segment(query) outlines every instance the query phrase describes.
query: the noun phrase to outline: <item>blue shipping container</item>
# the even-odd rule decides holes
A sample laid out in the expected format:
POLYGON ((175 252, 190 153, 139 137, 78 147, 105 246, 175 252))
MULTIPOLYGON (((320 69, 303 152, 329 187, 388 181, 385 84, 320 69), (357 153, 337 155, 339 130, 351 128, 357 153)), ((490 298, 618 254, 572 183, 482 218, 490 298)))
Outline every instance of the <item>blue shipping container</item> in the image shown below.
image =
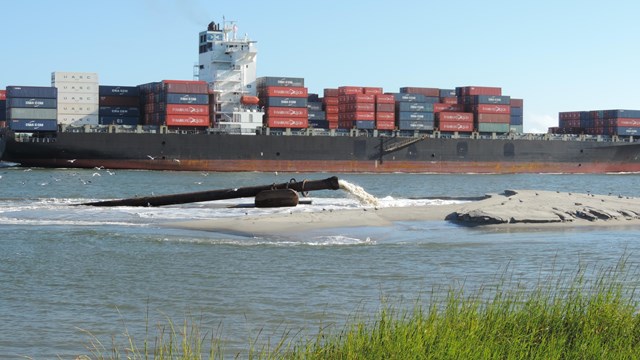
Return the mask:
POLYGON ((115 86, 99 85, 99 95, 102 96, 139 96, 139 88, 136 86, 115 86))
POLYGON ((426 100, 426 96, 425 96, 421 94, 401 93, 394 93, 393 96, 394 94, 395 101, 400 102, 400 101, 405 102, 427 102, 426 100))
POLYGON ((267 106, 280 107, 307 107, 307 98, 299 98, 277 97, 267 97, 267 106))
POLYGON ((269 76, 265 77, 261 77, 256 79, 257 87, 277 86, 294 87, 304 87, 304 78, 286 77, 276 77, 269 76))
POLYGON ((172 104, 187 104, 204 105, 208 104, 209 96, 206 94, 185 94, 171 93, 167 93, 166 96, 167 103, 172 104))
POLYGON ((57 120, 11 120, 8 124, 10 129, 17 132, 51 132, 57 130, 57 120))
POLYGON ((616 127, 614 131, 615 136, 616 135, 624 135, 635 136, 640 135, 640 127, 616 127))
POLYGON ((396 106, 399 112, 433 112, 434 106, 432 103, 418 102, 396 102, 396 106))
POLYGON ((456 97, 456 90, 454 89, 440 89, 440 95, 438 95, 442 98, 447 97, 456 97))
POLYGON ((472 96, 468 96, 462 97, 463 104, 493 104, 506 105, 510 105, 511 101, 510 96, 505 96, 483 95, 476 95, 472 96))
POLYGON ((326 120, 326 115, 325 111, 308 111, 308 118, 309 120, 313 119, 318 120, 326 120))
POLYGON ((327 120, 309 119, 308 123, 311 128, 329 129, 329 123, 327 120))
POLYGON ((434 122, 432 121, 420 121, 402 120, 398 122, 398 129, 401 130, 433 130, 434 128, 434 122))
POLYGON ((523 108, 519 107, 511 107, 511 115, 523 116, 523 108))
POLYGON ((135 126, 141 123, 139 117, 125 116, 99 116, 99 124, 106 125, 126 125, 135 126))
POLYGON ((21 98, 11 97, 13 98, 8 98, 7 103, 8 108, 48 108, 53 109, 57 108, 57 100, 52 98, 21 98))
POLYGON ((605 113, 606 118, 640 118, 640 110, 606 110, 605 113))
POLYGON ((307 106, 307 108, 311 111, 321 111, 323 106, 324 105, 320 102, 314 102, 308 101, 307 106))
POLYGON ((371 130, 375 128, 375 121, 363 120, 357 120, 359 121, 354 121, 354 126, 356 129, 371 130))
POLYGON ((515 116, 512 114, 510 118, 510 124, 513 125, 523 125, 523 116, 515 116))
POLYGON ((140 109, 137 107, 120 107, 104 106, 100 106, 99 109, 99 115, 104 116, 125 116, 129 117, 133 116, 136 117, 140 115, 140 109))
POLYGON ((7 98, 19 97, 24 98, 57 98, 57 88, 53 87, 44 87, 22 86, 8 86, 6 89, 6 94, 7 98))
POLYGON ((429 121, 433 122, 434 120, 434 114, 429 112, 398 112, 397 116, 397 120, 400 121, 429 121))

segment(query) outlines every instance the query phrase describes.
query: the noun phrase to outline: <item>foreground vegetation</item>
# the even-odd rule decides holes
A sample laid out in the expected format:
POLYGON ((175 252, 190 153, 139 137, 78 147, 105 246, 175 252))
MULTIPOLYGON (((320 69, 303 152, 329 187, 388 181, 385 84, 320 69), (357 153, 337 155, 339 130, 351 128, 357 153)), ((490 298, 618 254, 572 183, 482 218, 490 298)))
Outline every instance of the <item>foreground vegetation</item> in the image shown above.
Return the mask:
POLYGON ((532 289, 502 284, 491 288, 486 287, 467 295, 463 288, 450 290, 441 296, 432 295, 426 308, 419 303, 407 311, 385 304, 377 314, 369 318, 354 318, 341 330, 322 329, 319 334, 309 337, 292 336, 286 331, 278 341, 257 348, 257 341, 249 346, 246 354, 227 355, 216 334, 202 335, 196 323, 187 322, 178 330, 172 324, 162 327, 152 344, 137 345, 132 342, 123 350, 113 348, 108 351, 98 341, 92 341, 90 348, 92 359, 222 359, 226 357, 257 359, 588 359, 602 358, 633 359, 640 358, 640 316, 631 277, 638 278, 638 273, 625 268, 624 260, 614 269, 597 271, 594 276, 584 276, 589 273, 583 268, 572 274, 541 281, 532 289))

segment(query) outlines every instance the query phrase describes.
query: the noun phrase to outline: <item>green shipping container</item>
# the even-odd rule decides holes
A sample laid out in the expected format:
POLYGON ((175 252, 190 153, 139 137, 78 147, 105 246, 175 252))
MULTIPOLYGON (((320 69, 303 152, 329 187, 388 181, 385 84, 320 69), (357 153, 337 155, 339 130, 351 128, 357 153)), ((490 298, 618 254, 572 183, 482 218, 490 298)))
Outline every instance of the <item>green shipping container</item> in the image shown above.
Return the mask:
POLYGON ((481 133, 505 133, 509 132, 510 128, 510 124, 506 123, 478 123, 478 131, 481 133))

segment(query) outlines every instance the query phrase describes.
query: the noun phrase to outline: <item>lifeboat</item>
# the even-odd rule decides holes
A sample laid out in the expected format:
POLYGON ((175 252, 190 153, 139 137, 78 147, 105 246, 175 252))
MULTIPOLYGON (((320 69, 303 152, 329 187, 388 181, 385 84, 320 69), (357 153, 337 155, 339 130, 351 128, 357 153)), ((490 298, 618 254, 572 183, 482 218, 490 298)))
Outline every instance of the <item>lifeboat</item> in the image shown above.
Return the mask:
POLYGON ((258 105, 259 102, 259 98, 255 96, 253 96, 243 95, 240 100, 243 105, 258 105))

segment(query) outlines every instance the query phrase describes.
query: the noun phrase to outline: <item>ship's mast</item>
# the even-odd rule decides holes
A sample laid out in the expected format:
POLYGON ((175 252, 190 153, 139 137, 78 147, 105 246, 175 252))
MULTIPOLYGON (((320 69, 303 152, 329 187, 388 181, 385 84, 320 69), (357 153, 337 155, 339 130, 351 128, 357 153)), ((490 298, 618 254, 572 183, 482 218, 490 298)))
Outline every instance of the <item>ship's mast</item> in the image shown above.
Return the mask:
POLYGON ((199 55, 198 76, 199 80, 206 81, 214 92, 213 107, 214 124, 250 122, 261 126, 262 118, 261 113, 256 115, 257 107, 249 108, 241 102, 242 96, 256 96, 256 57, 257 53, 256 42, 249 39, 246 35, 239 39, 237 35, 238 28, 236 22, 224 20, 222 24, 210 22, 206 31, 200 32, 199 41, 199 55), (245 117, 244 112, 250 112, 245 117))

